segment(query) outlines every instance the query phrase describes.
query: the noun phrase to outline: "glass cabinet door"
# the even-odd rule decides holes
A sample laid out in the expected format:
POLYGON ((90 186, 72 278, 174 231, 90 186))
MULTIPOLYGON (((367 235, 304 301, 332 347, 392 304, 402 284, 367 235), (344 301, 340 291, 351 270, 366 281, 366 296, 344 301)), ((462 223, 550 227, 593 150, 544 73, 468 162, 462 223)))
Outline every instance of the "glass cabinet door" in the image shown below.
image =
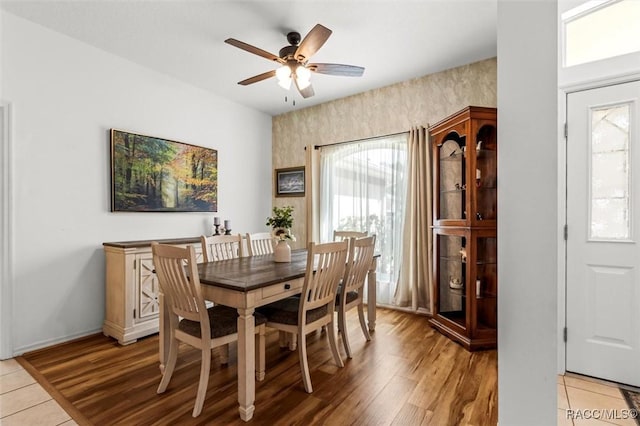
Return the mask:
POLYGON ((466 266, 466 238, 462 236, 452 235, 445 235, 437 234, 438 254, 438 271, 439 277, 438 281, 439 309, 439 314, 456 323, 460 326, 466 328, 466 289, 467 285, 466 266))
POLYGON ((497 147, 496 130, 494 126, 490 125, 484 125, 480 129, 476 136, 475 157, 476 157, 475 166, 474 182, 477 202, 475 216, 475 221, 492 220, 497 220, 497 147))
POLYGON ((478 330, 485 328, 493 329, 497 328, 497 237, 477 237, 476 241, 475 286, 477 325, 478 330))
POLYGON ((438 148, 439 170, 439 214, 438 219, 464 219, 466 215, 465 205, 466 193, 465 153, 466 149, 465 140, 465 136, 459 136, 456 132, 451 132, 444 138, 444 142, 438 148))

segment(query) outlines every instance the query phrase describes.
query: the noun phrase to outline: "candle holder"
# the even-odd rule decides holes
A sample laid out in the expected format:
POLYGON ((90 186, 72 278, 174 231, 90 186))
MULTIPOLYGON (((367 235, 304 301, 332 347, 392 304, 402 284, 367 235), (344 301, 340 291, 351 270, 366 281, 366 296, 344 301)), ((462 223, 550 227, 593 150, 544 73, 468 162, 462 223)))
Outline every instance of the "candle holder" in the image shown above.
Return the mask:
POLYGON ((231 229, 229 228, 230 229, 225 229, 224 235, 231 235, 231 229))
POLYGON ((213 234, 214 236, 221 235, 219 231, 220 225, 221 224, 214 224, 215 230, 214 234, 213 234))

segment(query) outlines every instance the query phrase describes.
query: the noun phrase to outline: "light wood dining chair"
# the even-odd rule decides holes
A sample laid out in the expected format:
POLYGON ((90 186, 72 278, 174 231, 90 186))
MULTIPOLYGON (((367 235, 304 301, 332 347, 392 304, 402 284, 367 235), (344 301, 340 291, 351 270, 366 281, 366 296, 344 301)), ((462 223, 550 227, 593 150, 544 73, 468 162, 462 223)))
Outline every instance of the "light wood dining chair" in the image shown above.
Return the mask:
MULTIPOLYGON (((170 341, 168 358, 160 384, 157 390, 158 394, 165 392, 173 374, 177 360, 179 342, 183 342, 201 350, 201 370, 196 399, 192 415, 196 418, 202 411, 209 378, 212 349, 237 340, 237 311, 229 307, 218 305, 207 309, 201 292, 194 247, 190 246, 183 248, 152 242, 153 259, 160 288, 164 295, 165 305, 169 311, 170 321, 170 341)), ((260 381, 264 379, 265 369, 265 328, 266 318, 259 313, 255 313, 256 347, 256 379, 260 381)))
POLYGON ((346 311, 357 307, 360 324, 364 335, 367 341, 371 340, 370 335, 365 322, 363 297, 364 287, 368 272, 373 260, 376 235, 363 238, 350 238, 348 259, 344 277, 339 287, 336 299, 336 306, 335 308, 338 313, 338 327, 348 358, 352 358, 352 354, 349 342, 346 320, 346 311))
POLYGON ((337 287, 344 274, 347 257, 348 243, 345 241, 320 244, 310 243, 308 249, 307 264, 302 292, 299 297, 291 297, 265 306, 259 310, 267 317, 267 326, 289 333, 297 335, 299 358, 305 390, 309 393, 313 393, 307 357, 306 335, 327 325, 327 334, 332 354, 336 364, 340 367, 344 365, 337 348, 334 323, 334 313, 337 287))
POLYGON ((248 254, 250 256, 268 254, 274 252, 274 239, 271 233, 267 232, 261 233, 247 233, 246 236, 248 254))
POLYGON ((352 231, 342 231, 334 230, 333 235, 333 241, 340 241, 347 240, 350 238, 360 238, 365 237, 367 236, 367 232, 352 231))
POLYGON ((244 257, 244 248, 242 242, 242 237, 240 233, 235 235, 229 235, 201 236, 201 241, 203 257, 203 261, 206 262, 224 260, 233 258, 244 257))

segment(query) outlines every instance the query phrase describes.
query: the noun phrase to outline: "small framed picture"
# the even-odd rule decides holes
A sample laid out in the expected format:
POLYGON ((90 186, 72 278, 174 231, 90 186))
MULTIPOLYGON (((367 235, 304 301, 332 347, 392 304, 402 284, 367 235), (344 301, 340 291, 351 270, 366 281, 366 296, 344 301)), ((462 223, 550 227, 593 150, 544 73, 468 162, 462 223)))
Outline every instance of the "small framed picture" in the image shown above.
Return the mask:
POLYGON ((305 196, 305 166, 301 167, 285 168, 275 170, 276 197, 305 196))

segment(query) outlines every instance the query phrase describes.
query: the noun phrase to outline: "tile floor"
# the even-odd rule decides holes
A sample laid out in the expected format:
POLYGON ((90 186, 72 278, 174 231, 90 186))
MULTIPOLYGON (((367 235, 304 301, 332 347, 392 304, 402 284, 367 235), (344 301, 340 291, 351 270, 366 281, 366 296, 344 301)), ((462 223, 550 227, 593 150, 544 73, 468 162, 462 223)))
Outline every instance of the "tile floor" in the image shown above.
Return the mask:
MULTIPOLYGON (((635 420, 622 418, 627 406, 623 396, 614 384, 571 374, 557 377, 558 398, 557 425, 562 426, 568 425, 579 426, 608 426, 612 425, 637 426, 635 420), (593 412, 596 416, 601 412, 585 410, 606 409, 618 419, 585 419, 593 412)), ((4 426, 21 425, 38 426, 77 425, 61 407, 28 373, 16 360, 0 361, 0 424, 4 426)))
POLYGON ((60 406, 15 359, 0 361, 0 425, 5 426, 11 426, 15 425, 24 426, 53 426, 62 425, 66 426, 77 425, 71 418, 60 406))
POLYGON ((608 426, 612 425, 637 426, 636 420, 628 417, 628 407, 624 397, 616 385, 603 381, 569 373, 564 376, 558 376, 557 380, 558 394, 558 406, 557 425, 562 426, 568 425, 581 426, 585 425, 594 426, 608 426))

